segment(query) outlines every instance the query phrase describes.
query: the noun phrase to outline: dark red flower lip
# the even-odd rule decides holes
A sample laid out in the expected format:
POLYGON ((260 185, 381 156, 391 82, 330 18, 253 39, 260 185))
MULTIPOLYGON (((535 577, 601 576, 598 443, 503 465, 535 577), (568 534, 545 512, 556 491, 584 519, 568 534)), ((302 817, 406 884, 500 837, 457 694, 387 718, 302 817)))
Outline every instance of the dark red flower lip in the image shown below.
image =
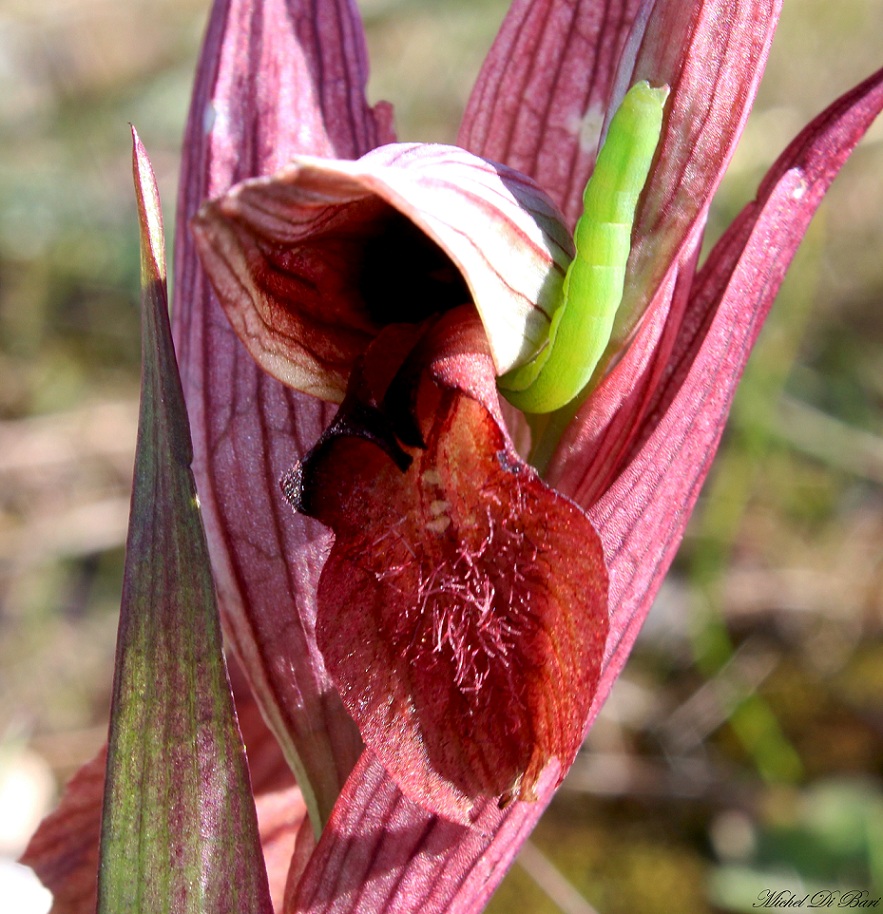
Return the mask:
POLYGON ((296 509, 333 528, 335 540, 320 577, 317 637, 328 669, 368 746, 411 800, 441 816, 467 824, 475 800, 492 798, 504 806, 516 799, 533 800, 545 769, 567 770, 582 742, 584 722, 599 676, 608 623, 607 573, 598 535, 581 510, 546 486, 514 450, 499 413, 493 364, 484 329, 471 308, 462 307, 416 327, 390 327, 379 335, 358 362, 339 412, 320 440, 284 479, 283 487, 296 509))

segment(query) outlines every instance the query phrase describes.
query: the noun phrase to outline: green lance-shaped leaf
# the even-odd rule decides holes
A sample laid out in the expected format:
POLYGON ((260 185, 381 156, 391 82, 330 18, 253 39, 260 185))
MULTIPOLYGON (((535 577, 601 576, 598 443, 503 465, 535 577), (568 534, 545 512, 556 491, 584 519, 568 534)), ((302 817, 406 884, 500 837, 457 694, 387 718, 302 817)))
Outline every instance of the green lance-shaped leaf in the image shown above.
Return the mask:
POLYGON ((553 312, 548 339, 531 361, 503 375, 499 380, 500 390, 512 404, 527 413, 549 413, 566 405, 586 387, 610 339, 614 318, 622 299, 635 212, 639 198, 644 187, 661 133, 664 106, 669 87, 653 88, 644 80, 631 88, 610 123, 609 131, 584 194, 584 211, 575 229, 576 255, 565 276, 561 302, 553 312))
POLYGON ((116 662, 102 828, 98 914, 126 912, 217 914, 272 911, 249 777, 223 658, 220 627, 207 550, 191 470, 190 434, 169 328, 160 208, 154 177, 135 131, 133 160, 142 238, 142 400, 116 662))

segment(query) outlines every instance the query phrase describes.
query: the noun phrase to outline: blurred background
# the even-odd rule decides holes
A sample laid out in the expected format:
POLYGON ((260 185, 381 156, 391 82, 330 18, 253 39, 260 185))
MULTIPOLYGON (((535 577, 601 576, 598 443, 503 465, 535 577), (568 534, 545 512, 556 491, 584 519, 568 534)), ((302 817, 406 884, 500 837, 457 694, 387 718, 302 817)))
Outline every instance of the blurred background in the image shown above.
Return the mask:
MULTIPOLYGON (((680 553, 627 667, 570 776, 492 904, 491 911, 548 914, 750 911, 762 891, 867 890, 867 900, 883 896, 883 220, 883 123, 878 123, 846 167, 821 210, 753 357, 725 439, 680 553)), ((0 852, 5 880, 23 875, 9 866, 67 778, 105 739, 136 425, 139 348, 137 227, 131 185, 128 122, 136 123, 158 173, 167 227, 172 227, 181 134, 208 0, 0 0, 0 852)), ((812 116, 882 63, 883 0, 788 0, 755 113, 714 211, 710 235, 715 236, 751 197, 774 157, 812 116)), ((372 63, 371 97, 395 103, 401 139, 452 141, 473 80, 508 4, 503 0, 364 0, 372 63)))

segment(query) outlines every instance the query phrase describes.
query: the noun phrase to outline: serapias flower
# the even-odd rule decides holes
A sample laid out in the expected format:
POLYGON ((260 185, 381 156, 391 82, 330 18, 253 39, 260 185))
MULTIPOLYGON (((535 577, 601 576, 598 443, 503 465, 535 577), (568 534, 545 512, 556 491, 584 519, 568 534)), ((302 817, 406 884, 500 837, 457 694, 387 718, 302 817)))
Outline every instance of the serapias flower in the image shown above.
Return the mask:
POLYGON ((233 325, 261 366, 300 391, 344 401, 333 423, 289 480, 289 491, 299 510, 334 529, 335 541, 318 586, 317 637, 324 661, 364 739, 409 797, 436 812, 464 823, 475 798, 533 798, 537 778, 553 758, 563 773, 575 757, 598 676, 607 627, 607 578, 599 537, 582 511, 547 487, 519 455, 506 430, 494 377, 533 353, 541 343, 572 245, 556 207, 528 178, 450 147, 390 145, 351 163, 296 160, 272 178, 246 182, 202 210, 194 225, 200 254, 233 325))
MULTIPOLYGON (((528 245, 481 265, 477 260, 498 233, 460 222, 462 195, 433 167, 423 184, 449 186, 429 208, 354 177, 393 152, 371 150, 392 142, 390 111, 365 102, 366 64, 358 18, 348 0, 220 0, 212 15, 191 109, 179 210, 175 332, 196 453, 194 466, 228 638, 322 834, 314 850, 302 831, 282 903, 284 911, 480 911, 545 806, 623 664, 675 551, 719 439, 739 376, 792 254, 827 187, 883 104, 883 71, 835 102, 789 147, 699 271, 696 264, 706 213, 754 98, 779 13, 776 0, 633 0, 609 16, 609 4, 530 0, 515 3, 479 77, 458 141, 471 154, 527 175, 511 179, 537 200, 528 245), (635 81, 671 87, 656 163, 638 209, 625 292, 602 381, 567 424, 555 431, 539 477, 524 461, 529 431, 525 418, 497 400, 492 378, 527 352, 543 321, 544 279, 554 286, 572 252, 557 215, 571 231, 598 144, 594 129, 635 81), (529 714, 504 714, 487 759, 476 758, 476 733, 453 745, 439 737, 438 722, 497 680, 482 663, 503 655, 543 659, 534 689, 514 682, 506 695, 524 695, 529 714), (217 199, 212 231, 225 269, 213 275, 253 352, 280 375, 340 403, 339 409, 290 390, 266 374, 243 348, 214 296, 185 225, 209 199, 217 199), (546 644, 511 632, 535 592, 546 619, 569 624, 566 663, 586 662, 587 674, 567 677, 567 695, 556 694, 546 644), (508 283, 525 296, 514 345, 498 330, 493 288, 508 283), (400 281, 403 250, 416 270, 399 284, 404 297, 365 306, 365 291, 400 281), (522 739, 527 722, 552 720, 560 712, 567 738, 522 739), (372 588, 368 607, 385 628, 371 632, 350 602, 361 581, 372 588), (325 182, 304 222, 303 175, 325 182), (406 644, 411 681, 401 686, 403 658, 391 650, 418 631, 427 641, 406 644), (288 491, 314 519, 290 512, 278 489, 295 465, 288 491), (577 623, 569 600, 577 579, 589 589, 577 623), (282 216, 246 212, 253 200, 281 208, 282 216), (463 819, 470 801, 469 828, 436 816, 433 808, 463 819), (427 677, 433 662, 444 666, 447 680, 427 677), (409 614, 428 624, 395 628, 409 614), (347 712, 355 707, 367 749, 347 712), (355 194, 341 210, 338 191, 355 194), (535 712, 548 695, 551 715, 535 712)), ((504 237, 520 222, 508 200, 491 220, 504 237)), ((478 720, 490 718, 491 701, 478 705, 478 720)))

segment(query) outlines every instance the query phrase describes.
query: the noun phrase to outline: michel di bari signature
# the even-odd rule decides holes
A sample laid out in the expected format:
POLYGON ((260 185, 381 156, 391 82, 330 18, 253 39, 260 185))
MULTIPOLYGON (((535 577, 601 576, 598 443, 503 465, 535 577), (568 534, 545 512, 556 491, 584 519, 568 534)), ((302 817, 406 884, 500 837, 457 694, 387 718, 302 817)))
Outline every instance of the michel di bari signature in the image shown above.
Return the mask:
POLYGON ((872 896, 868 890, 819 890, 812 893, 802 894, 787 890, 764 889, 758 896, 757 901, 753 903, 753 908, 836 908, 840 909, 857 908, 880 908, 881 898, 872 896))

